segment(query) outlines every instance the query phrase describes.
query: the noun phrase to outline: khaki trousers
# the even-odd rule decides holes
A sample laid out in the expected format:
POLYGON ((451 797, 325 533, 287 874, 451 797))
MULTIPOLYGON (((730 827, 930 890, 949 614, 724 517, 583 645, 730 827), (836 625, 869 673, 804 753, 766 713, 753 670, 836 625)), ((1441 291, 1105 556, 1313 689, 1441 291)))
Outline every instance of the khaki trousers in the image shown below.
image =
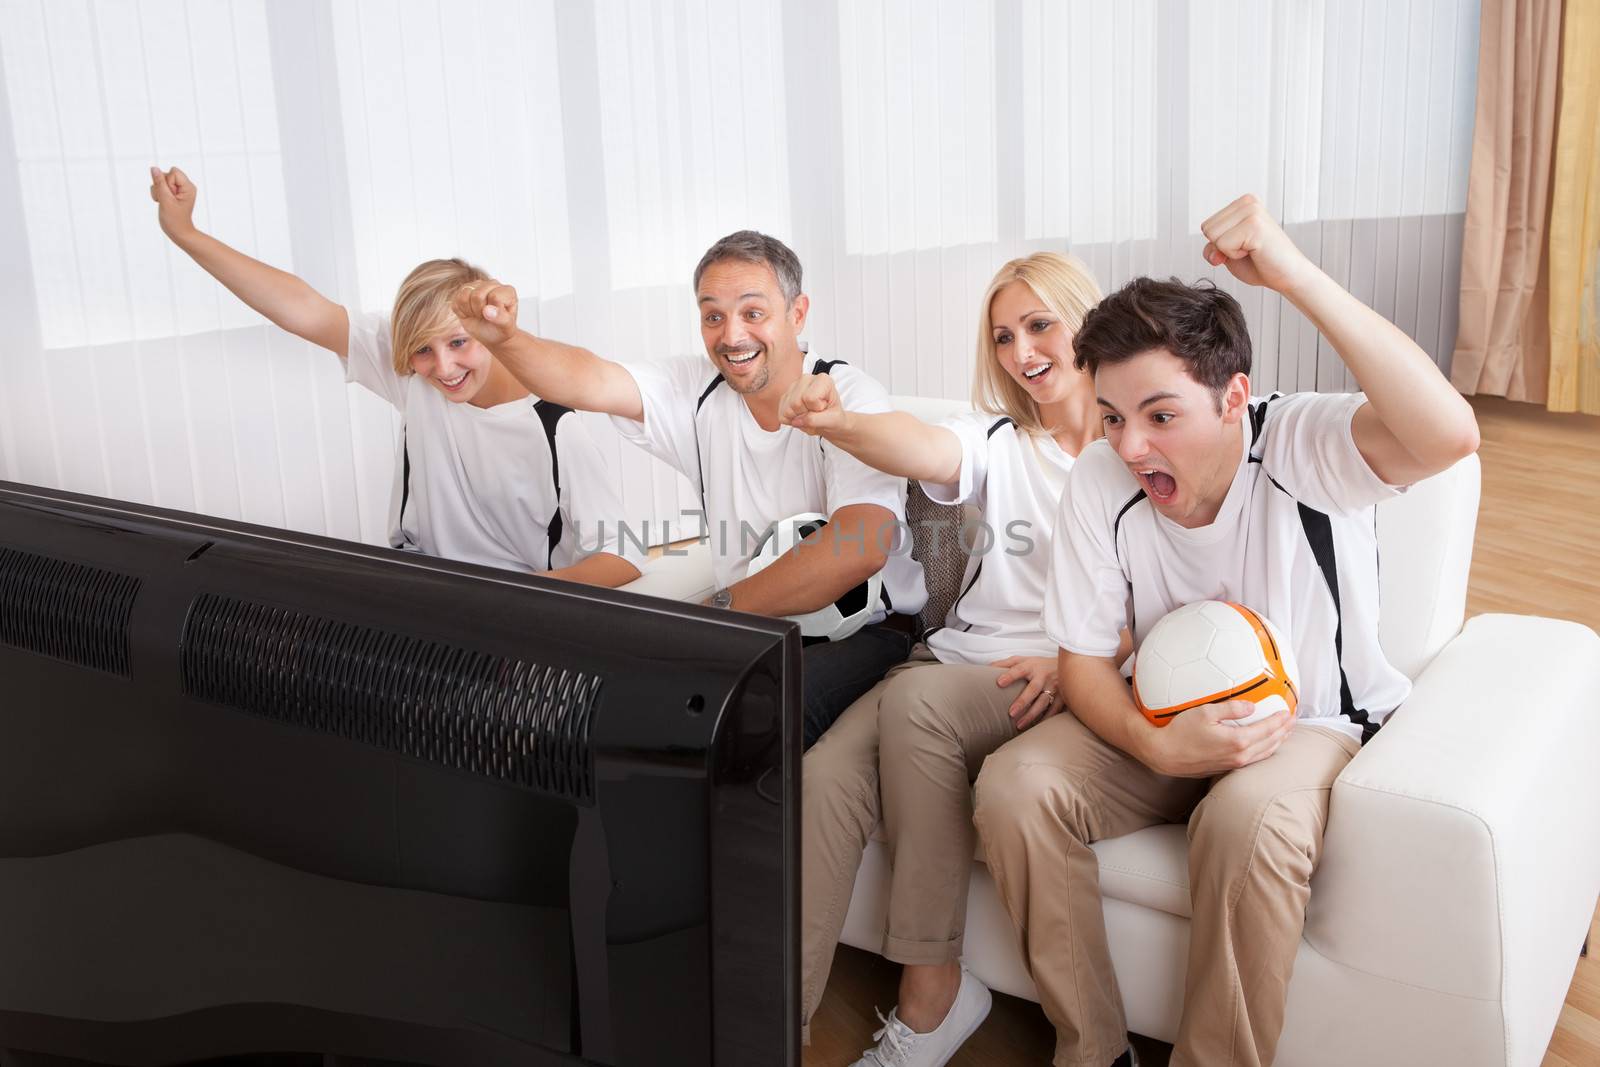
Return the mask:
POLYGON ((975 850, 970 785, 985 757, 1017 734, 1007 711, 1025 684, 1019 680, 1003 689, 996 684, 1000 668, 939 663, 925 646, 917 645, 908 661, 893 668, 878 685, 852 704, 804 756, 802 767, 802 1018, 806 1027, 821 1000, 865 846, 882 817, 892 870, 887 927, 881 954, 901 964, 934 964, 961 957, 967 893, 975 850))
POLYGON ((1068 712, 1043 722, 990 756, 977 779, 975 820, 991 871, 1014 925, 1044 1011, 1057 1030, 1056 1066, 1107 1067, 1127 1046, 1123 1004, 1108 952, 1093 842, 1161 823, 1188 821, 1191 930, 1184 1007, 1172 1067, 1264 1067, 1272 1062, 1282 1026, 1288 984, 1303 928, 1310 881, 1319 859, 1331 784, 1360 747, 1354 739, 1327 728, 1299 724, 1272 757, 1208 781, 1164 777, 1102 740, 1068 712))

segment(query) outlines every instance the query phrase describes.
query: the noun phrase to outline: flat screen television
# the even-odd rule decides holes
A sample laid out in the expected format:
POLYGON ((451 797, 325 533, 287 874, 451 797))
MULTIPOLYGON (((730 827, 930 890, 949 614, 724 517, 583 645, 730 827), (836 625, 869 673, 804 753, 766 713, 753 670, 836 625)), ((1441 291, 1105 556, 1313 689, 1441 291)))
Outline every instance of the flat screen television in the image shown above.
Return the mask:
POLYGON ((448 1065, 798 1065, 799 635, 793 624, 261 527, 0 482, 0 1049, 114 1064, 164 1064, 272 1054, 275 1062, 391 1062, 448 1065))

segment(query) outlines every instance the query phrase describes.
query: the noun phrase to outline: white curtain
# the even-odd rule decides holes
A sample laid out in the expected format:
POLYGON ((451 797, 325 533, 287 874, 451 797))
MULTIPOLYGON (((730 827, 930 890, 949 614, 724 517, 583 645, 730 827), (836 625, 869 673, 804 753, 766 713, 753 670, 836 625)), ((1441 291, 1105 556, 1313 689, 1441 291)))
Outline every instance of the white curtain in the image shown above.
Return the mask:
MULTIPOLYGON (((264 324, 162 239, 147 194, 149 164, 180 165, 200 184, 200 226, 354 307, 386 310, 398 280, 420 259, 460 254, 519 286, 528 327, 630 361, 701 352, 689 280, 701 251, 722 233, 749 226, 784 237, 805 263, 813 349, 864 367, 894 392, 963 397, 970 388, 978 295, 1004 259, 1049 247, 1085 257, 1107 290, 1140 273, 1214 278, 1241 297, 1256 340, 1256 389, 1349 388, 1344 367, 1304 320, 1275 296, 1241 288, 1200 261, 1198 223, 1242 191, 1258 192, 1312 257, 1444 361, 1452 349, 1477 53, 1476 0, 834 0, 535 0, 513 4, 432 0, 0 0, 0 324, 0 477, 370 541, 383 538, 395 420, 382 403, 344 384, 336 360, 264 324)), ((672 518, 696 502, 683 481, 603 428, 634 520, 672 518)))

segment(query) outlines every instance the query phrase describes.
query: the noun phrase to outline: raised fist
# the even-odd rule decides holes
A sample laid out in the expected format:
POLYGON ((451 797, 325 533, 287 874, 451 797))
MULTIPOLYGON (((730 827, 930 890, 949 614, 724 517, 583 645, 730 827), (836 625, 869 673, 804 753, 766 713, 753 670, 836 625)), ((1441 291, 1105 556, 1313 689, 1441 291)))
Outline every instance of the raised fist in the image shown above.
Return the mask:
POLYGON ((821 436, 843 428, 849 413, 843 408, 833 378, 828 375, 805 374, 801 376, 785 393, 779 404, 780 421, 814 436, 821 436))
POLYGON ((1266 287, 1281 293, 1289 293, 1317 269, 1297 247, 1256 196, 1247 193, 1206 220, 1200 228, 1208 241, 1203 252, 1205 260, 1213 266, 1225 265, 1231 274, 1246 284, 1266 287))
POLYGON ((164 172, 158 167, 151 166, 150 171, 152 182, 150 190, 151 199, 158 204, 158 221, 164 233, 173 241, 194 232, 193 213, 197 197, 197 187, 179 168, 174 167, 164 172))
POLYGON ((452 301, 452 310, 465 330, 481 343, 491 346, 505 342, 517 333, 517 319, 518 299, 515 288, 492 280, 471 283, 458 290, 452 301))

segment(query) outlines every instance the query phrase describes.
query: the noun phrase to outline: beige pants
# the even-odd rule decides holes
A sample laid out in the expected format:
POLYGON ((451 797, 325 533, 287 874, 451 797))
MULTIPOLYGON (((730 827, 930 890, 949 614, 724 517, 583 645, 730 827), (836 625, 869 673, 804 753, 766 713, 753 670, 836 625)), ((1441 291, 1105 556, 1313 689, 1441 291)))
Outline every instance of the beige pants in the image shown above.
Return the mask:
POLYGON ((1188 821, 1192 923, 1184 1007, 1172 1067, 1264 1066, 1272 1062, 1282 1027, 1287 988, 1304 924, 1310 881, 1319 859, 1332 782, 1359 749, 1357 741, 1327 728, 1299 725, 1268 759, 1209 781, 1163 777, 1098 737, 1071 714, 1061 714, 1030 730, 989 757, 978 776, 975 819, 991 872, 1013 922, 1045 1013, 1057 1029, 1056 1066, 1106 1067, 1126 1046, 1126 1022, 1107 946, 1095 854, 1089 844, 1156 824, 1188 821))
POLYGON ((917 645, 908 661, 893 668, 880 683, 850 706, 805 755, 802 766, 802 1019, 807 1025, 821 1000, 865 846, 881 816, 892 869, 887 928, 881 954, 897 963, 934 964, 961 957, 967 892, 975 850, 970 785, 985 757, 1017 734, 1007 711, 1025 684, 1019 680, 1002 689, 996 683, 1000 668, 938 663, 926 646, 917 645))

